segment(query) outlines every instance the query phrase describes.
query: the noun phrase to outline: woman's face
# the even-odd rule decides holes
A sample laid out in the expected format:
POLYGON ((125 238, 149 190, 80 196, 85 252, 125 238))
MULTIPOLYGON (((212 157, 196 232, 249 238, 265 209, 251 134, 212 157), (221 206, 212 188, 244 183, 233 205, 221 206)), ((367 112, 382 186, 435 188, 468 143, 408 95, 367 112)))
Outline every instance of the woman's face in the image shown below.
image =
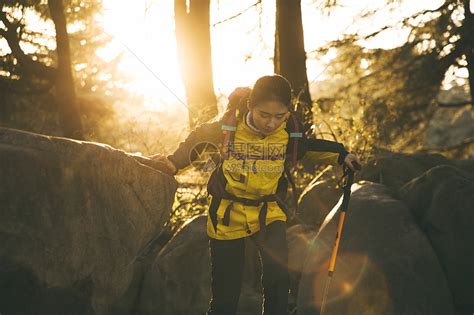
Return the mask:
POLYGON ((250 110, 252 115, 253 121, 256 127, 266 133, 271 133, 277 129, 284 122, 288 116, 289 111, 286 105, 278 101, 268 101, 259 104, 250 110))

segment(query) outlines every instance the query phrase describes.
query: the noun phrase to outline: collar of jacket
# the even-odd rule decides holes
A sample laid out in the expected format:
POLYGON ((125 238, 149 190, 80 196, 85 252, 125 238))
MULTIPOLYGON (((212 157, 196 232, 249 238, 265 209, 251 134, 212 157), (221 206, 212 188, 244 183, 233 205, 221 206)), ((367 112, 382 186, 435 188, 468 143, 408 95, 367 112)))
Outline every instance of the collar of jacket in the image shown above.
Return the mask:
POLYGON ((271 133, 270 134, 266 134, 262 132, 254 126, 252 124, 250 120, 250 111, 246 113, 243 125, 247 129, 260 136, 264 137, 272 135, 280 131, 286 127, 286 122, 284 122, 275 130, 271 133))

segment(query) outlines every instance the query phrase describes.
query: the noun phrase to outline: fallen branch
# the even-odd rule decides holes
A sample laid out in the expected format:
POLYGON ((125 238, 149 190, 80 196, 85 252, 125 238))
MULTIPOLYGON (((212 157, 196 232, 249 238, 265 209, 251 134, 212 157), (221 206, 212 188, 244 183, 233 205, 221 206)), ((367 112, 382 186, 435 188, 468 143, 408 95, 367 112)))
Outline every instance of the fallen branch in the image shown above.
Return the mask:
POLYGON ((449 103, 438 102, 438 106, 440 107, 449 108, 462 107, 468 105, 473 105, 474 107, 474 103, 473 102, 469 100, 470 101, 464 101, 449 103))

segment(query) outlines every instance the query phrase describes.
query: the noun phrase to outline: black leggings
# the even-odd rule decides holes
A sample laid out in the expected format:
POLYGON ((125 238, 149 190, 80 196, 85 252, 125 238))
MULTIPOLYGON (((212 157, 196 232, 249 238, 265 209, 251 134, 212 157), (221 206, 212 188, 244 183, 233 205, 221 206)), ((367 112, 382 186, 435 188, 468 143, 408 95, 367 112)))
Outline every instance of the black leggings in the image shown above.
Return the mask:
MULTIPOLYGON (((264 298, 263 309, 263 315, 287 315, 288 309, 289 276, 287 267, 288 263, 288 248, 286 236, 286 221, 275 221, 266 226, 265 234, 258 232, 250 236, 251 240, 256 244, 260 254, 262 265, 262 282, 264 298)), ((244 263, 244 251, 245 247, 244 238, 229 240, 218 240, 211 238, 209 240, 211 260, 211 284, 212 294, 207 315, 231 315, 236 314, 241 288, 244 263)))

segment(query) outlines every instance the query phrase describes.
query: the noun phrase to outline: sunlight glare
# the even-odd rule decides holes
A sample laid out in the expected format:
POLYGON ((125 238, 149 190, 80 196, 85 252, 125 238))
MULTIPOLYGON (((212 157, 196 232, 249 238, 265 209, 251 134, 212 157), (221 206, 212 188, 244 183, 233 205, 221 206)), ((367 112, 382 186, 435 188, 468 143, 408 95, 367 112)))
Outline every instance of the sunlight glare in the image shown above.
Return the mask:
MULTIPOLYGON (((104 58, 110 58, 120 52, 124 52, 125 56, 120 66, 128 77, 130 91, 142 95, 146 108, 159 111, 168 110, 175 111, 178 106, 185 114, 185 93, 179 70, 176 49, 173 5, 173 1, 153 1, 147 0, 135 1, 133 6, 126 0, 104 0, 103 24, 106 32, 114 36, 115 41, 98 53, 104 58)), ((226 98, 236 86, 251 86, 259 76, 273 73, 273 61, 275 18, 275 1, 262 1, 260 6, 253 6, 254 0, 227 2, 212 0, 210 10, 210 22, 214 85, 216 97, 222 96, 220 105, 221 111, 226 102, 226 98), (244 13, 223 23, 218 23, 244 11, 244 13)), ((343 0, 339 2, 342 6, 337 8, 328 16, 322 14, 312 0, 302 0, 302 15, 304 27, 305 49, 308 55, 307 64, 308 79, 310 83, 325 79, 325 66, 336 54, 320 56, 311 52, 331 40, 339 38, 344 33, 358 32, 364 34, 368 34, 386 25, 393 25, 404 17, 426 8, 436 8, 443 0, 404 1, 398 8, 387 6, 382 7, 376 2, 365 0, 357 1, 343 0), (377 10, 372 18, 359 21, 356 16, 368 10, 377 10)), ((408 37, 408 29, 395 28, 383 32, 372 39, 361 44, 369 48, 391 48, 401 45, 408 37)))

